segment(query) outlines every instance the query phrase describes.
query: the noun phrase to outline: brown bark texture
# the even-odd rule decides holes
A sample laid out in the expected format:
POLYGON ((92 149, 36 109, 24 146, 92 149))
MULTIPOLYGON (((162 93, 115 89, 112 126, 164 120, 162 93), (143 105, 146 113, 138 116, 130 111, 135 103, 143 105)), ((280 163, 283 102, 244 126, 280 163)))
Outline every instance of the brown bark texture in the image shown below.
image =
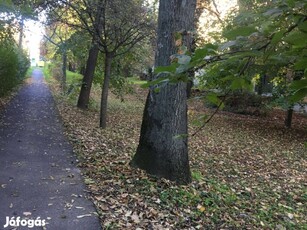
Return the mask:
MULTIPOLYGON (((131 162, 131 165, 145 170, 150 174, 175 181, 179 184, 188 184, 191 180, 191 176, 189 167, 187 129, 187 87, 186 83, 181 82, 176 84, 168 84, 160 87, 159 92, 152 87, 148 95, 144 111, 139 144, 136 153, 131 162)), ((181 33, 182 39, 182 45, 185 45, 190 51, 193 40, 193 35, 189 32, 193 31, 194 19, 196 4, 196 0, 160 0, 159 10, 157 38, 157 50, 155 60, 155 66, 168 66, 171 62, 171 55, 175 54, 179 51, 176 42, 178 33, 181 33)))

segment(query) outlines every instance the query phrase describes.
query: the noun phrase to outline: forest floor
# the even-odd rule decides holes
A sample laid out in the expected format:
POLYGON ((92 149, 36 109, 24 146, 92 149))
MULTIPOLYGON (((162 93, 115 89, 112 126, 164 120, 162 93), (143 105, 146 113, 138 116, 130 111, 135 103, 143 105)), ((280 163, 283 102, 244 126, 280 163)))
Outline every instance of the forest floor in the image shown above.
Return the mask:
MULTIPOLYGON (((50 83, 69 138, 80 161, 79 165, 83 171, 85 182, 92 193, 92 197, 100 217, 102 225, 105 229, 279 229, 307 229, 307 152, 305 144, 307 137, 307 117, 296 113, 293 118, 293 129, 284 128, 284 111, 274 111, 263 117, 248 116, 222 112, 217 114, 210 123, 189 140, 189 152, 193 182, 186 186, 178 186, 168 180, 155 178, 129 166, 129 162, 136 150, 138 142, 146 91, 137 88, 137 93, 126 96, 123 102, 111 94, 109 99, 108 128, 104 130, 98 128, 99 116, 95 100, 99 98, 99 92, 95 89, 92 98, 92 109, 85 111, 75 108, 75 96, 68 99, 60 95, 55 84, 50 83)), ((192 99, 189 103, 189 133, 194 133, 197 128, 194 124, 200 115, 213 113, 210 109, 205 109, 201 103, 192 99)))

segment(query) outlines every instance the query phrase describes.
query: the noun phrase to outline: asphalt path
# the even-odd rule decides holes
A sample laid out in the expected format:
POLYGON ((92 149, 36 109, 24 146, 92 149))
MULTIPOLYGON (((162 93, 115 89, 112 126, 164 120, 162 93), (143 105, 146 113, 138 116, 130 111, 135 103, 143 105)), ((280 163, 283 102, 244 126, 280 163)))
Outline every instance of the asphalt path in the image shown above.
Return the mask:
POLYGON ((62 125, 49 89, 44 82, 41 70, 35 69, 32 75, 32 83, 25 85, 7 107, 0 114, 0 229, 39 229, 62 230, 96 230, 101 229, 94 205, 87 197, 86 187, 82 179, 80 170, 76 165, 76 158, 70 145, 63 134, 62 125), (20 226, 5 226, 9 223, 20 226))

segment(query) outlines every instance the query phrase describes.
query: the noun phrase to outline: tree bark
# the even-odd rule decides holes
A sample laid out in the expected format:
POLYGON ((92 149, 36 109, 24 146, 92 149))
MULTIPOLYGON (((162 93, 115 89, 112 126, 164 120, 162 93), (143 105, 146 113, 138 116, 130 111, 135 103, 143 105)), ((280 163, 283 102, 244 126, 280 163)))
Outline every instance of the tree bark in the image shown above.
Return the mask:
POLYGON ((103 129, 105 129, 107 124, 107 108, 108 92, 111 75, 111 71, 112 61, 114 57, 113 53, 110 53, 106 52, 105 55, 105 64, 104 81, 102 87, 101 101, 100 112, 100 127, 103 129))
POLYGON ((90 48, 85 71, 79 96, 77 104, 77 108, 78 107, 82 109, 87 109, 89 104, 90 94, 93 80, 99 53, 99 47, 97 39, 101 35, 103 27, 103 20, 102 18, 104 6, 103 4, 97 4, 96 6, 96 10, 94 28, 97 33, 96 35, 93 35, 92 40, 91 48, 90 48))
POLYGON ((21 16, 20 27, 19 37, 18 44, 19 49, 23 49, 23 45, 24 29, 24 18, 25 17, 21 16))
POLYGON ((285 121, 285 125, 287 128, 291 128, 292 124, 293 109, 294 108, 291 108, 287 110, 287 115, 285 121))
POLYGON ((88 108, 90 95, 95 70, 98 58, 99 51, 99 47, 93 40, 92 44, 91 48, 90 48, 85 71, 84 76, 82 82, 81 90, 79 96, 77 106, 78 107, 82 109, 86 109, 88 108))
MULTIPOLYGON (((181 82, 177 84, 169 84, 160 88, 159 92, 155 91, 154 87, 151 88, 147 98, 144 112, 139 143, 136 153, 131 162, 132 166, 146 170, 148 173, 175 181, 180 184, 186 184, 190 182, 191 178, 188 155, 187 122, 187 87, 186 83, 181 82)), ((190 51, 193 39, 189 31, 193 30, 195 7, 196 9, 196 0, 160 0, 159 11, 158 26, 157 51, 155 61, 155 66, 166 66, 170 64, 170 55, 177 53, 177 49, 175 41, 176 33, 181 32, 183 43, 190 51)))
POLYGON ((67 52, 65 47, 62 52, 63 52, 62 55, 62 82, 61 80, 62 91, 65 95, 66 91, 66 78, 67 62, 67 52))

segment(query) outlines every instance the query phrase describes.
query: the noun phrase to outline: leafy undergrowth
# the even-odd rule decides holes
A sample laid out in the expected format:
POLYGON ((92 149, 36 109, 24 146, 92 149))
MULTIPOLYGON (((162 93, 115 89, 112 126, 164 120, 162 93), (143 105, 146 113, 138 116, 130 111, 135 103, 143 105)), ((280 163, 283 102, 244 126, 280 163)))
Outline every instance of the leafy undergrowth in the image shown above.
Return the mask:
MULTIPOLYGON (((104 229, 307 229, 307 209, 307 164, 305 147, 307 119, 303 116, 295 115, 294 120, 294 127, 291 131, 283 128, 283 118, 280 111, 275 112, 265 118, 237 115, 226 113, 219 114, 202 130, 190 139, 189 147, 193 182, 187 186, 178 186, 169 181, 148 176, 143 171, 131 168, 129 163, 137 147, 145 96, 141 101, 140 93, 136 96, 131 96, 123 103, 111 95, 110 99, 108 128, 104 130, 98 128, 98 114, 96 110, 84 111, 78 109, 62 97, 56 96, 58 108, 63 119, 67 134, 79 158, 79 165, 83 171, 85 182, 92 194, 92 199, 96 206, 104 229)), ((189 113, 191 123, 189 132, 193 133, 198 128, 191 122, 201 114, 211 112, 203 110, 196 101, 191 101, 189 113)), ((56 88, 52 91, 57 95, 56 88)))
POLYGON ((16 95, 20 89, 23 85, 28 83, 32 80, 31 79, 30 77, 34 68, 35 67, 30 67, 27 72, 26 75, 26 79, 22 82, 21 82, 14 87, 11 91, 7 92, 4 96, 0 97, 0 112, 16 95))

